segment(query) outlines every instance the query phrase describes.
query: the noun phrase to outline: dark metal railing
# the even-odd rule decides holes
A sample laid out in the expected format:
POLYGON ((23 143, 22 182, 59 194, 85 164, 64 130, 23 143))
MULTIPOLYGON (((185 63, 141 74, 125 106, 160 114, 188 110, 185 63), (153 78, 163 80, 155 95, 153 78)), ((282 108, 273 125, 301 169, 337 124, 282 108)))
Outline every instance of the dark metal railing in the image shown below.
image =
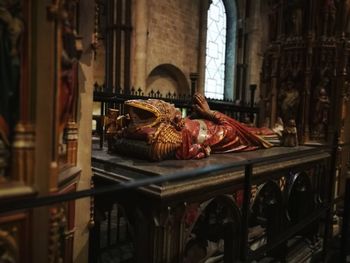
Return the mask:
MULTIPOLYGON (((116 106, 122 104, 127 100, 132 99, 150 99, 148 98, 160 99, 172 103, 177 107, 181 109, 184 108, 191 110, 192 108, 192 96, 188 94, 180 94, 172 93, 162 94, 159 90, 155 91, 151 90, 148 94, 144 94, 141 88, 138 89, 132 88, 130 93, 127 94, 123 93, 108 93, 103 91, 99 91, 100 89, 95 87, 94 96, 94 101, 97 102, 108 103, 109 106, 116 106)), ((213 110, 217 110, 241 121, 244 121, 246 117, 254 116, 254 120, 251 120, 255 123, 258 123, 259 115, 259 108, 255 104, 254 99, 255 89, 251 88, 252 98, 251 102, 242 104, 242 101, 224 100, 208 99, 208 104, 213 110)))
MULTIPOLYGON (((231 164, 202 168, 194 170, 187 174, 184 178, 192 178, 208 174, 213 174, 222 171, 228 172, 232 169, 239 167, 244 167, 244 177, 242 193, 243 193, 243 201, 241 205, 241 231, 239 235, 240 245, 240 258, 241 262, 251 262, 262 257, 267 253, 271 253, 272 250, 277 249, 291 238, 313 225, 321 220, 326 223, 325 231, 324 246, 323 251, 326 251, 326 247, 330 243, 326 240, 330 239, 332 222, 330 219, 333 215, 332 210, 332 196, 328 195, 332 192, 327 188, 323 188, 317 180, 321 179, 323 184, 332 187, 331 181, 333 177, 331 166, 335 165, 331 158, 328 158, 326 171, 323 167, 324 164, 311 164, 297 169, 309 169, 312 167, 311 171, 315 168, 316 173, 313 177, 323 177, 315 180, 314 194, 321 192, 324 201, 320 202, 315 210, 310 210, 308 214, 298 222, 290 224, 282 231, 274 235, 268 240, 266 244, 260 246, 255 250, 250 249, 251 243, 248 237, 252 226, 250 222, 251 218, 251 209, 252 205, 251 194, 253 183, 266 182, 267 178, 263 179, 253 178, 253 170, 258 164, 262 163, 266 164, 284 161, 291 158, 297 158, 300 153, 292 153, 282 154, 272 159, 268 157, 259 158, 252 160, 245 160, 231 164), (327 181, 325 177, 329 178, 327 181)), ((331 151, 331 156, 335 155, 336 147, 321 146, 317 149, 311 149, 307 153, 318 153, 318 151, 331 151)), ((279 170, 274 174, 269 174, 269 179, 275 179, 286 172, 290 168, 279 170)), ((100 251, 102 256, 105 248, 99 247, 95 247, 93 252, 100 251)), ((232 251, 225 251, 225 256, 232 251)), ((119 202, 117 197, 114 202, 119 202)), ((321 244, 319 249, 323 250, 321 244)), ((267 218, 261 220, 268 220, 267 218)))
MULTIPOLYGON (((154 184, 182 180, 190 178, 194 178, 223 171, 227 172, 241 167, 245 167, 244 180, 242 214, 243 230, 241 234, 241 239, 243 243, 241 254, 241 260, 247 262, 259 257, 277 246, 308 225, 323 217, 331 219, 333 214, 333 209, 332 194, 328 196, 322 206, 303 220, 289 228, 272 239, 265 245, 254 251, 249 251, 247 243, 248 241, 248 224, 250 201, 250 190, 252 187, 251 179, 254 166, 262 163, 267 164, 291 158, 296 158, 301 154, 297 152, 293 152, 280 155, 271 159, 271 157, 261 157, 250 160, 244 160, 229 164, 219 165, 212 165, 196 169, 186 172, 175 172, 167 176, 157 177, 150 177, 133 181, 122 182, 118 184, 112 184, 101 187, 64 194, 60 194, 52 196, 34 197, 27 198, 25 202, 22 200, 11 200, 11 202, 3 202, 0 207, 0 213, 5 213, 18 210, 47 206, 88 197, 110 194, 115 195, 122 192, 154 184)), ((309 154, 321 152, 330 152, 332 156, 336 156, 337 146, 320 146, 303 152, 303 154, 309 154)), ((348 232, 349 191, 350 185, 348 177, 347 186, 347 193, 345 197, 345 212, 344 217, 343 234, 348 232)), ((332 185, 331 181, 335 179, 333 174, 335 170, 335 161, 332 160, 329 170, 331 174, 328 183, 328 193, 332 193, 332 185)), ((329 238, 332 224, 331 220, 326 220, 326 233, 324 245, 328 247, 327 238, 329 238)), ((344 240, 343 245, 349 244, 349 235, 343 235, 344 240)), ((107 243, 112 244, 112 237, 107 235, 107 243)), ((107 222, 108 233, 112 227, 107 222)), ((346 257, 347 250, 343 248, 342 251, 346 257)))
MULTIPOLYGON (((93 132, 100 138, 100 146, 102 149, 104 142, 104 129, 101 116, 107 115, 108 108, 118 109, 120 115, 125 114, 124 107, 124 103, 126 100, 137 99, 160 99, 173 104, 186 116, 190 115, 192 111, 192 96, 188 94, 182 94, 170 93, 162 94, 159 90, 155 91, 152 90, 146 95, 141 88, 135 89, 133 86, 130 90, 120 89, 122 88, 115 89, 115 92, 106 92, 105 87, 95 84, 94 88, 93 101, 101 103, 100 108, 100 113, 93 116, 93 120, 96 121, 96 128, 93 132)), ((239 121, 254 125, 256 126, 260 120, 259 108, 257 106, 254 101, 256 85, 251 85, 250 89, 251 95, 250 103, 242 103, 242 101, 224 100, 208 99, 208 103, 211 109, 221 112, 239 121)))

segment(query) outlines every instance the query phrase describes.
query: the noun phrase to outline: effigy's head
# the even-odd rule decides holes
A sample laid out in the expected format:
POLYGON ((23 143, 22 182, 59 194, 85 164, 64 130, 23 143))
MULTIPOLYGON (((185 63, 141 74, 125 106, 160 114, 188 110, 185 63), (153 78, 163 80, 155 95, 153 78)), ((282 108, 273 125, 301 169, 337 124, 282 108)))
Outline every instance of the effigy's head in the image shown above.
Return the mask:
POLYGON ((174 107, 174 105, 161 100, 153 99, 149 99, 147 100, 129 100, 124 103, 126 112, 128 115, 128 119, 126 127, 122 131, 121 136, 115 140, 114 147, 114 151, 118 153, 141 158, 145 158, 151 160, 160 160, 174 158, 175 150, 182 144, 181 130, 184 126, 184 121, 181 117, 181 112, 174 107))
POLYGON ((130 120, 129 127, 140 128, 150 128, 158 126, 162 123, 177 123, 181 118, 181 112, 174 107, 174 105, 161 100, 155 99, 150 99, 146 100, 129 100, 124 103, 126 112, 129 114, 130 120))

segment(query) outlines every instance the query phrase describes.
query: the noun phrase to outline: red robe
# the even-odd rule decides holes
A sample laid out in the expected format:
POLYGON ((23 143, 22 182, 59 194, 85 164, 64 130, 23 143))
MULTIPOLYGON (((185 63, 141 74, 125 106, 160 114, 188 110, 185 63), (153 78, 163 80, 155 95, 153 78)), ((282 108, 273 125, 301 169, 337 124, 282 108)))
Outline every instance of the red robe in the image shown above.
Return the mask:
POLYGON ((254 150, 260 148, 268 148, 272 145, 256 134, 266 133, 267 131, 263 129, 248 127, 233 119, 219 112, 215 112, 214 121, 203 119, 196 119, 192 120, 187 118, 185 120, 185 127, 182 131, 182 137, 183 143, 176 153, 176 159, 193 159, 191 158, 199 159, 208 156, 210 152, 217 153, 227 153, 232 152, 254 150))

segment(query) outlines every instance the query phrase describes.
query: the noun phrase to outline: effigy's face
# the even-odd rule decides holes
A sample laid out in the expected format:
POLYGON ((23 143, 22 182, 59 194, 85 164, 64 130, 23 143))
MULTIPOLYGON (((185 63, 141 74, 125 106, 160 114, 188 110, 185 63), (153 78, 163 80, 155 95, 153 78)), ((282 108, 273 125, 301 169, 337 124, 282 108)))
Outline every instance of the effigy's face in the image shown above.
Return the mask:
POLYGON ((120 134, 115 139, 113 147, 113 151, 118 153, 155 161, 156 160, 170 159, 175 157, 175 152, 182 142, 182 135, 181 130, 184 126, 180 111, 175 108, 172 104, 160 100, 152 99, 146 100, 129 100, 124 103, 125 107, 125 112, 129 116, 125 116, 125 125, 121 125, 122 128, 120 134))
POLYGON ((155 127, 162 123, 169 123, 182 114, 171 104, 160 100, 154 99, 149 99, 147 100, 129 100, 125 102, 125 107, 126 111, 129 115, 130 121, 128 126, 134 128, 150 128, 155 127))
POLYGON ((133 100, 132 101, 128 101, 125 103, 126 107, 126 111, 129 115, 130 119, 130 123, 129 126, 138 127, 150 127, 154 126, 157 122, 160 115, 160 114, 159 110, 155 107, 149 104, 144 101, 138 100, 139 101, 133 100))

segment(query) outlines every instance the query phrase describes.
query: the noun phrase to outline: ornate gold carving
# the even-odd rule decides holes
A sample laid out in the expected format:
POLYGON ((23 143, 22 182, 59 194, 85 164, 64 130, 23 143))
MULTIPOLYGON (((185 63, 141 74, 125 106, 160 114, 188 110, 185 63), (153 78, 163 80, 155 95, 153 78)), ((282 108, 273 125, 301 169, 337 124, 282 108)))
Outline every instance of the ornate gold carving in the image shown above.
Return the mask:
POLYGON ((65 242, 67 231, 67 224, 65 208, 61 205, 50 209, 50 227, 49 244, 48 263, 59 263, 64 262, 64 256, 65 242))
POLYGON ((105 116, 104 121, 104 125, 106 129, 106 134, 109 135, 115 135, 117 132, 118 128, 117 121, 119 110, 110 108, 109 107, 107 116, 105 116))
POLYGON ((16 125, 15 131, 15 135, 12 147, 12 171, 14 179, 18 180, 27 184, 32 184, 33 180, 34 162, 34 140, 35 136, 34 131, 34 127, 30 124, 20 123, 16 125))
POLYGON ((150 153, 153 160, 161 160, 165 158, 181 145, 182 141, 182 136, 181 132, 177 131, 173 125, 167 124, 162 123, 159 127, 157 131, 155 133, 150 139, 151 146, 150 153))
POLYGON ((91 47, 94 53, 94 58, 96 58, 97 52, 97 50, 100 46, 99 39, 100 41, 99 25, 100 27, 100 5, 99 0, 95 0, 95 10, 94 27, 94 31, 91 44, 91 47))
POLYGON ((0 230, 0 262, 7 263, 15 263, 19 262, 19 251, 17 243, 12 234, 18 231, 15 227, 12 232, 14 232, 12 233, 11 233, 7 231, 0 230))
POLYGON ((131 120, 139 127, 153 127, 162 123, 168 123, 173 122, 176 116, 181 116, 181 113, 175 108, 173 104, 170 104, 164 101, 156 99, 150 99, 146 100, 130 100, 125 102, 125 105, 131 109, 130 114, 131 120), (154 115, 153 118, 150 118, 146 121, 140 122, 137 111, 142 111, 147 112, 154 115))
POLYGON ((66 240, 68 240, 74 237, 74 235, 76 230, 74 227, 72 230, 66 231, 64 232, 64 236, 66 240))

